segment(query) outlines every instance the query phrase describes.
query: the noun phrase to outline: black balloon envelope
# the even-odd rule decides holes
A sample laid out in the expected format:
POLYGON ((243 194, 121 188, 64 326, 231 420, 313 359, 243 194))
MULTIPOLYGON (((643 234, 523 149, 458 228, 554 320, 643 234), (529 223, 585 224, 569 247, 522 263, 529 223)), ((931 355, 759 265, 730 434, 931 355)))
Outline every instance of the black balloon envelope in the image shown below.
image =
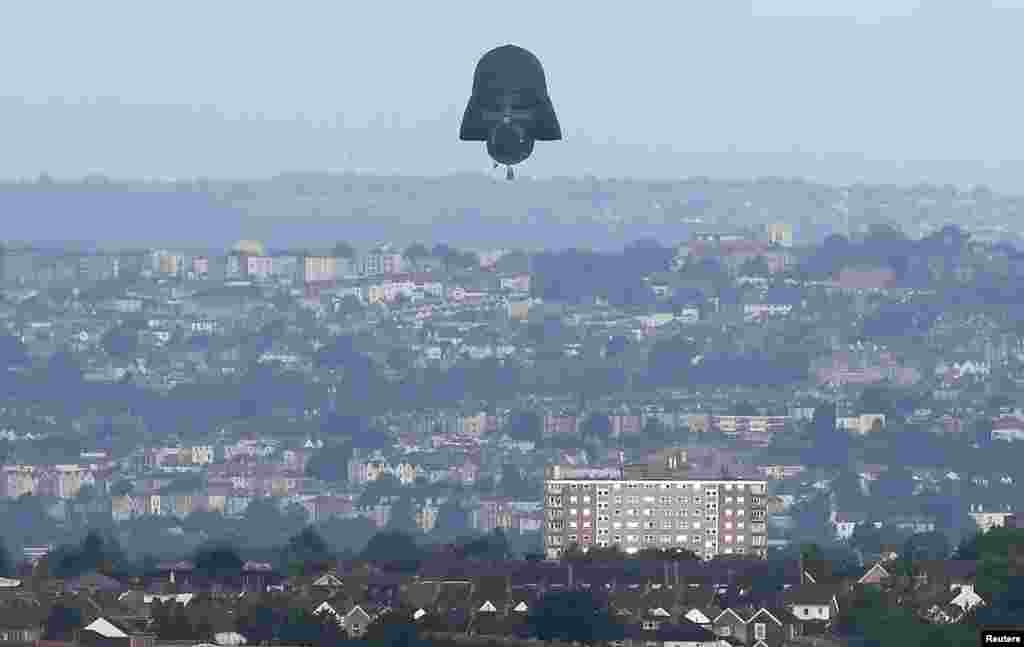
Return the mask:
POLYGON ((480 59, 475 70, 472 92, 461 124, 460 139, 464 141, 483 141, 496 166, 501 165, 508 167, 507 178, 512 179, 512 167, 531 157, 535 141, 554 141, 562 139, 560 126, 548 93, 545 74, 541 63, 531 52, 514 45, 506 45, 490 50, 480 59))

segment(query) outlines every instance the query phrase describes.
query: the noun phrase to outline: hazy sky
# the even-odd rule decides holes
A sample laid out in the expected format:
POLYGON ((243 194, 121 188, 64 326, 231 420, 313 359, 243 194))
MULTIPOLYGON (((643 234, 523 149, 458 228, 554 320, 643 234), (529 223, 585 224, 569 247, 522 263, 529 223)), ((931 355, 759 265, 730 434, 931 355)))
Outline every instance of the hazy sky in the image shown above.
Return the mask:
POLYGON ((1024 158, 1019 62, 1023 55, 1024 0, 738 0, 593 3, 528 0, 493 2, 181 0, 171 3, 104 0, 87 1, 6 2, 0 30, 1 176, 32 176, 43 170, 62 176, 100 171, 117 176, 250 176, 287 170, 354 169, 434 175, 489 167, 483 145, 459 142, 456 134, 477 58, 489 48, 510 42, 531 49, 546 66, 550 92, 568 140, 539 144, 523 171, 531 174, 665 176, 684 174, 764 174, 855 175, 865 167, 848 154, 889 161, 967 160, 978 163, 963 181, 999 181, 998 164, 1024 158), (784 158, 747 153, 787 153, 784 158))

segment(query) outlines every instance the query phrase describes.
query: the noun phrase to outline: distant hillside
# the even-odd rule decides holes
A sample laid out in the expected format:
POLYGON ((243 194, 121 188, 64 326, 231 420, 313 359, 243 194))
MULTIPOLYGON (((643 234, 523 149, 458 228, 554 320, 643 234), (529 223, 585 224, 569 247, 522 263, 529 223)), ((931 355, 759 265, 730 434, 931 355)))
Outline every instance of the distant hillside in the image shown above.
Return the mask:
POLYGON ((326 242, 344 240, 362 248, 384 240, 404 245, 414 241, 443 242, 463 247, 583 248, 616 249, 639 238, 652 237, 667 245, 688 238, 693 229, 729 229, 771 222, 790 222, 798 241, 819 241, 832 232, 844 232, 869 223, 892 223, 913 236, 950 221, 970 229, 1004 226, 1016 231, 1024 202, 980 188, 969 191, 925 185, 910 187, 857 185, 844 188, 780 178, 734 181, 693 178, 669 182, 559 178, 544 180, 520 179, 511 183, 481 175, 461 174, 438 178, 390 177, 343 174, 288 174, 264 181, 117 182, 97 178, 75 183, 47 181, 0 184, 0 216, 4 221, 3 240, 44 242, 75 240, 100 241, 101 246, 149 246, 226 248, 239 238, 263 240, 270 248, 321 246, 326 242))

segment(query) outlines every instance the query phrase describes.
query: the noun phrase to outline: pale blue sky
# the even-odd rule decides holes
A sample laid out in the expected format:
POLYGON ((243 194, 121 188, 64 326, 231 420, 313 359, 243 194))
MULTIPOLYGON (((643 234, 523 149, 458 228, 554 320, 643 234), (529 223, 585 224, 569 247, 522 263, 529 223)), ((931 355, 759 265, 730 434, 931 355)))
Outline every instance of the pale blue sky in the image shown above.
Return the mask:
MULTIPOLYGON (((713 158, 711 174, 772 174, 774 163, 744 153, 852 153, 879 160, 971 160, 990 166, 1024 158, 1018 67, 1023 55, 1024 0, 694 0, 584 3, 543 0, 492 2, 178 0, 172 3, 91 0, 6 2, 0 30, 0 115, 4 130, 0 176, 30 176, 46 169, 60 176, 99 171, 121 176, 257 175, 280 171, 356 168, 386 172, 437 174, 488 167, 483 147, 456 140, 476 58, 491 47, 512 41, 534 51, 546 66, 551 94, 568 140, 540 144, 523 170, 532 174, 657 176, 700 173, 707 153, 736 153, 713 158)), ((819 163, 802 156, 789 171, 843 175, 847 163, 832 155, 819 163)))

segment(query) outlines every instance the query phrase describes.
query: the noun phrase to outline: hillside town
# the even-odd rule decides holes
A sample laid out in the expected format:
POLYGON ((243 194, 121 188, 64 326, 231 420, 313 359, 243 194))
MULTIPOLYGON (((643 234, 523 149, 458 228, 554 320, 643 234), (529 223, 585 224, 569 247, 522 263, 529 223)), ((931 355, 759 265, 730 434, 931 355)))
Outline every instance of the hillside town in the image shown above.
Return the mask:
MULTIPOLYGON (((779 222, 723 230, 701 229, 677 244, 642 238, 617 253, 581 251, 467 250, 431 241, 358 250, 343 241, 321 250, 274 250, 247 239, 224 251, 151 250, 87 251, 9 244, 3 248, 0 353, 6 366, 0 416, 4 542, 15 581, 38 581, 37 566, 101 528, 127 560, 145 560, 184 595, 201 592, 179 585, 188 569, 153 566, 228 541, 283 586, 287 569, 275 549, 311 526, 333 554, 354 560, 382 533, 401 532, 427 547, 500 534, 510 556, 560 563, 576 552, 618 550, 627 557, 674 549, 711 564, 728 557, 772 562, 812 542, 853 574, 898 559, 908 543, 924 542, 931 560, 946 560, 977 532, 1016 527, 1022 493, 1024 422, 1024 313, 1018 287, 1024 256, 1012 246, 949 224, 913 239, 892 224, 873 224, 819 241, 796 242, 791 225, 779 222), (693 520, 688 496, 630 496, 631 488, 692 488, 693 520), (636 473, 636 465, 672 456, 670 474, 636 473)), ((721 612, 751 632, 740 644, 767 644, 760 618, 792 638, 802 634, 793 602, 772 598, 712 610, 674 598, 655 607, 722 635, 721 612)), ((467 618, 500 602, 471 592, 467 618)), ((512 611, 524 604, 505 583, 500 603, 512 611)), ((375 615, 357 600, 363 629, 375 615)), ((949 616, 960 599, 935 602, 949 616)), ((642 595, 660 595, 650 574, 642 595)), ((812 603, 827 610, 834 600, 817 597, 812 603)))

